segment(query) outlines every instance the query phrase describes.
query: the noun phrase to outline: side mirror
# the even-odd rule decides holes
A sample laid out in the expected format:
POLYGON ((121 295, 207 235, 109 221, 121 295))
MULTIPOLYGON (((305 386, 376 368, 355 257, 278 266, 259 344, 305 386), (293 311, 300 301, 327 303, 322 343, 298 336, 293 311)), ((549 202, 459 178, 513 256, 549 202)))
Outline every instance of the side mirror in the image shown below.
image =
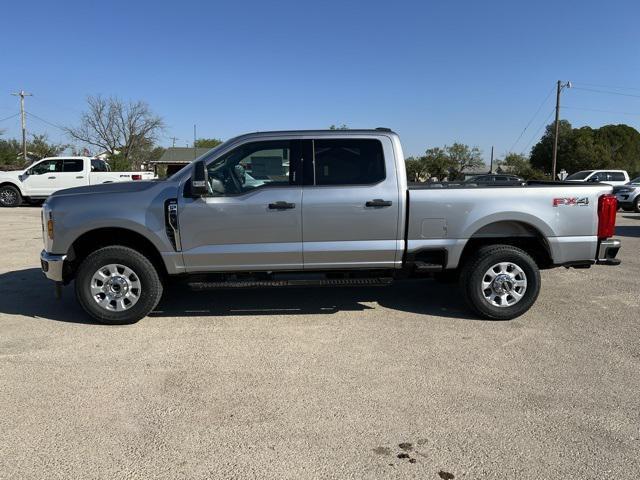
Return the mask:
POLYGON ((195 163, 192 171, 191 184, 191 192, 194 197, 202 197, 208 195, 208 174, 206 166, 204 161, 200 160, 195 163))

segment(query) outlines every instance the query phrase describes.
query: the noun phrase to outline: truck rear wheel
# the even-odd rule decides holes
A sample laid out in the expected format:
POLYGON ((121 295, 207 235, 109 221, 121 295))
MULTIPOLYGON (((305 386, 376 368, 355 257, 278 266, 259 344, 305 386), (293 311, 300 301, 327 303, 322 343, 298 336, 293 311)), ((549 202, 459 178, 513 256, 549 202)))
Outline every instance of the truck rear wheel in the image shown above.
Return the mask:
POLYGON ((12 185, 4 185, 0 187, 0 207, 15 207, 19 206, 22 202, 22 198, 20 192, 17 188, 12 185))
POLYGON ((471 309, 484 318, 496 320, 509 320, 524 314, 536 302, 540 289, 540 276, 538 267, 534 260, 523 250, 509 245, 494 245, 481 248, 467 261, 462 270, 460 286, 464 293, 465 298, 471 309))
POLYGON ((122 246, 110 246, 99 249, 87 256, 79 266, 75 281, 75 290, 77 299, 86 312, 101 323, 122 325, 134 323, 149 314, 157 305, 162 295, 162 284, 156 269, 148 258, 135 250, 122 246))

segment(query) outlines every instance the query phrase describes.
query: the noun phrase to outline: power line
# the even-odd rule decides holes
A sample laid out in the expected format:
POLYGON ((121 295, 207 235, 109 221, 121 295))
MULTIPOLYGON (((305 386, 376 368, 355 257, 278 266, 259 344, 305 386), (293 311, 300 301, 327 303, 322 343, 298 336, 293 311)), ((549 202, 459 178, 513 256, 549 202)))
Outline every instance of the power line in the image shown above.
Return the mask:
POLYGON ((593 92, 600 93, 616 95, 629 97, 640 98, 640 95, 636 95, 627 93, 610 91, 596 89, 580 87, 572 87, 576 90, 580 90, 593 92))
POLYGON ((606 88, 621 90, 631 90, 640 91, 640 88, 634 87, 630 87, 616 86, 597 84, 593 84, 578 82, 573 82, 573 84, 582 85, 587 87, 606 88))
POLYGON ((630 112, 615 111, 602 109, 597 109, 581 107, 567 106, 563 107, 565 108, 579 110, 608 113, 617 114, 636 116, 640 116, 640 113, 630 112))
POLYGON ((24 112, 28 115, 49 125, 62 131, 66 131, 66 129, 65 128, 48 121, 30 112, 24 112))
POLYGON ((527 129, 531 124, 533 121, 537 116, 541 109, 546 103, 549 99, 554 89, 553 86, 549 91, 549 92, 534 114, 524 128, 518 137, 509 150, 509 151, 513 151, 513 150, 515 146, 519 141, 522 137, 527 129))
POLYGON ((544 128, 547 124, 547 123, 553 115, 555 112, 555 108, 551 110, 549 114, 544 121, 536 131, 527 144, 522 150, 523 151, 520 152, 524 154, 526 150, 537 136, 543 127, 544 128))
POLYGON ((11 115, 11 116, 0 119, 0 122, 2 122, 16 117, 21 114, 19 113, 18 113, 11 115))

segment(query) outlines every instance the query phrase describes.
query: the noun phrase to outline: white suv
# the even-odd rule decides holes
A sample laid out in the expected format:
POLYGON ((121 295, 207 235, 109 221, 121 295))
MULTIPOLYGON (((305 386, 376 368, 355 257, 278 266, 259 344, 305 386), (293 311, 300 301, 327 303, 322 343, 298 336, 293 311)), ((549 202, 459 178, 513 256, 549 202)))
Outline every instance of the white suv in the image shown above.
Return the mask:
POLYGON ((565 180, 575 182, 583 182, 604 183, 612 185, 623 185, 629 182, 629 176, 626 170, 586 170, 574 173, 568 176, 565 180))

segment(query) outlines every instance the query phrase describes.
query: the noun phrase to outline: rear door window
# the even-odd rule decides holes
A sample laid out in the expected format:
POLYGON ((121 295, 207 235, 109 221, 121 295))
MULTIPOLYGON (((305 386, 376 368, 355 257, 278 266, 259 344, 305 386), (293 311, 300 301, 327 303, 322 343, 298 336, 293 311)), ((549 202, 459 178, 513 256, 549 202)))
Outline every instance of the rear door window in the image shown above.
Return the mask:
POLYGON ((320 186, 325 185, 364 185, 377 183, 385 179, 385 165, 382 145, 380 141, 372 139, 319 139, 313 141, 313 177, 312 181, 304 182, 320 186))
POLYGON ((63 172, 82 172, 84 168, 84 161, 81 159, 65 159, 63 162, 63 172))
POLYGON ((608 172, 608 180, 613 181, 625 181, 626 179, 623 173, 621 172, 608 172))

